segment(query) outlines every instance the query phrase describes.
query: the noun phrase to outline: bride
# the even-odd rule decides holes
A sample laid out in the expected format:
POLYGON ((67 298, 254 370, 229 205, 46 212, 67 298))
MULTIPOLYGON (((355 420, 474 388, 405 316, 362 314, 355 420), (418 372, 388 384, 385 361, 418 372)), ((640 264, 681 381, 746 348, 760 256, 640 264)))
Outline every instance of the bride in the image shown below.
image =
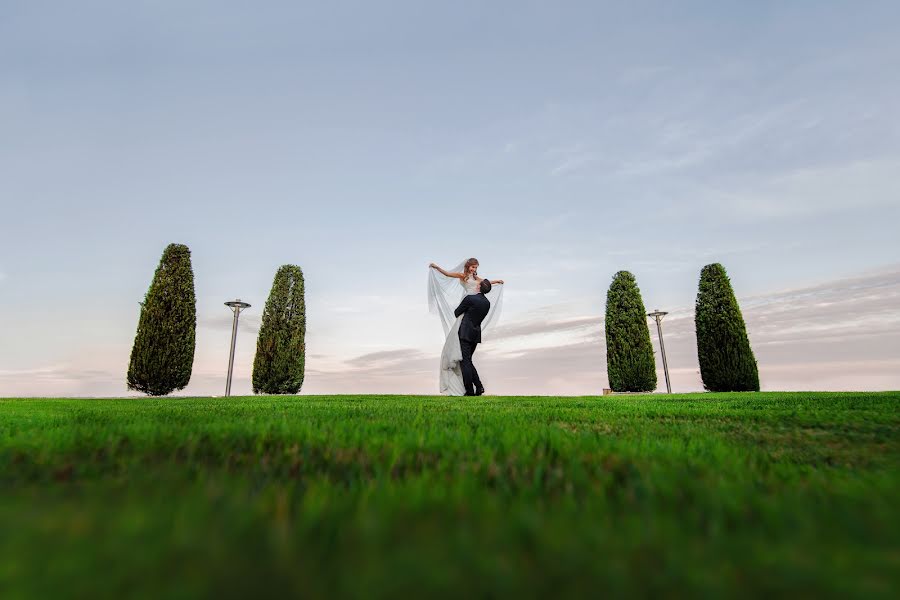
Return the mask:
MULTIPOLYGON (((482 278, 478 274, 479 262, 473 257, 448 272, 432 262, 429 271, 428 293, 430 310, 439 314, 446 337, 441 356, 439 383, 440 394, 462 396, 465 392, 460 364, 462 356, 458 332, 462 316, 458 318, 454 315, 454 311, 465 294, 478 294, 482 278)), ((481 325, 482 333, 498 320, 502 303, 504 284, 504 280, 491 280, 492 290, 487 296, 491 303, 491 308, 481 325)))

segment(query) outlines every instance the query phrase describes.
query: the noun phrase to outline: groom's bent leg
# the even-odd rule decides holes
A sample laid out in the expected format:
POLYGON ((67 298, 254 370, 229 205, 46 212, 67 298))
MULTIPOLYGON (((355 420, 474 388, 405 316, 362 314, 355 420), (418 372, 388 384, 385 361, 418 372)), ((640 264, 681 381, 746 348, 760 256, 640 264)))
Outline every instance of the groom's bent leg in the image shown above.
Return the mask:
POLYGON ((476 395, 480 395, 484 392, 484 387, 480 379, 478 372, 473 363, 473 368, 472 366, 473 374, 473 381, 475 393, 476 395))
POLYGON ((466 395, 474 395, 475 390, 474 385, 475 370, 472 361, 472 355, 476 345, 466 341, 460 340, 460 344, 462 359, 460 363, 466 395))
MULTIPOLYGON (((474 386, 474 391, 476 395, 483 393, 484 387, 480 379, 477 369, 472 361, 472 379, 474 386)), ((473 355, 477 348, 477 344, 473 344, 471 354, 473 355)), ((470 355, 470 360, 472 358, 470 355)))

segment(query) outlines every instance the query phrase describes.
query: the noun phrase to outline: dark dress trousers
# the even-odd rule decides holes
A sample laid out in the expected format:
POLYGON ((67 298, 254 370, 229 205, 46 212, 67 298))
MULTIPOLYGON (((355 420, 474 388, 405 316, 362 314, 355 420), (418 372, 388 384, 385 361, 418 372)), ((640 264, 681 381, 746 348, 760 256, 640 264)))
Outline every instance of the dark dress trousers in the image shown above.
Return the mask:
POLYGON ((466 395, 474 395, 483 391, 482 383, 472 361, 472 356, 476 348, 477 344, 481 342, 481 325, 490 310, 490 302, 483 293, 465 296, 459 306, 455 311, 456 316, 464 315, 459 328, 459 336, 462 355, 461 367, 466 395))

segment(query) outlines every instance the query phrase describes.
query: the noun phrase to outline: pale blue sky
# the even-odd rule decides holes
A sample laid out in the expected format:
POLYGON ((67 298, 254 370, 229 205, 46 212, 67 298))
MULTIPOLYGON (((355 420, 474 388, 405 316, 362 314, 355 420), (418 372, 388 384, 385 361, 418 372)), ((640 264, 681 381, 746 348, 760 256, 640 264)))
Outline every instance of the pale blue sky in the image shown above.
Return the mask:
MULTIPOLYGON (((764 388, 823 388, 807 366, 833 373, 861 365, 866 378, 834 380, 830 387, 900 387, 899 323, 883 299, 899 297, 900 135, 900 2, 328 2, 0 2, 0 223, 1 394, 124 394, 124 374, 142 297, 166 243, 185 242, 193 249, 199 320, 196 372, 188 393, 216 393, 222 385, 230 316, 222 302, 237 295, 253 304, 239 343, 236 390, 245 392, 259 315, 278 265, 299 263, 307 274, 310 360, 305 391, 434 391, 442 329, 425 304, 425 267, 431 260, 448 266, 471 255, 480 258, 483 274, 508 280, 504 336, 482 350, 496 392, 593 393, 606 382, 602 343, 596 340, 610 278, 619 268, 634 271, 649 308, 671 309, 688 323, 699 271, 708 261, 726 264, 739 296, 770 310, 748 325, 759 356, 764 388), (845 309, 822 319, 844 333, 807 351, 801 369, 796 353, 765 350, 788 343, 765 326, 784 311, 786 296, 802 322, 831 306, 845 309), (846 337, 860 319, 873 325, 866 342, 856 347, 846 337)), ((696 389, 696 358, 688 342, 674 360, 686 371, 675 389, 696 389)))

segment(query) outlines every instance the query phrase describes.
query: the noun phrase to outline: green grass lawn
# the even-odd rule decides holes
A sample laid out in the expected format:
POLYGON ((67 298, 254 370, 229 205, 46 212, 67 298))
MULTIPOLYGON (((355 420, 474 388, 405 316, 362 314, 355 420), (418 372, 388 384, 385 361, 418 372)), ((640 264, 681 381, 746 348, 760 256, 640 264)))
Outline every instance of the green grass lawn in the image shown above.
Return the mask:
POLYGON ((636 593, 644 595, 776 594, 890 596, 900 584, 900 393, 766 393, 572 398, 371 396, 135 399, 0 399, 0 597, 190 597, 333 596, 456 597, 462 595, 536 597, 636 593))

